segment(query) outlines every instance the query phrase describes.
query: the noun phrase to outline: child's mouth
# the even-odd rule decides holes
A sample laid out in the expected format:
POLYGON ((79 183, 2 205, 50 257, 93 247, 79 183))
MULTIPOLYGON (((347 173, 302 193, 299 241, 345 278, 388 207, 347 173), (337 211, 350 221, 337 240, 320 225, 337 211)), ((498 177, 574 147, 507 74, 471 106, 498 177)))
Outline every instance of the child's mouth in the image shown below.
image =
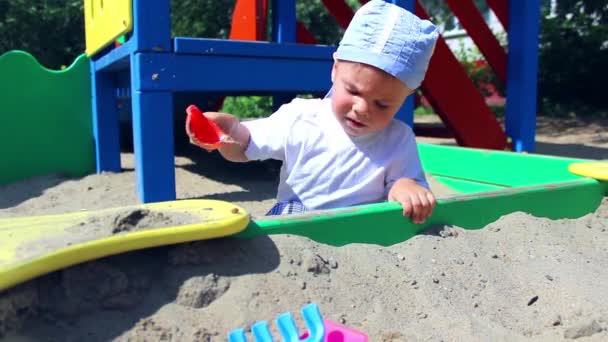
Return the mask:
POLYGON ((362 123, 356 120, 346 117, 346 120, 348 123, 356 128, 360 128, 365 127, 365 124, 362 123))

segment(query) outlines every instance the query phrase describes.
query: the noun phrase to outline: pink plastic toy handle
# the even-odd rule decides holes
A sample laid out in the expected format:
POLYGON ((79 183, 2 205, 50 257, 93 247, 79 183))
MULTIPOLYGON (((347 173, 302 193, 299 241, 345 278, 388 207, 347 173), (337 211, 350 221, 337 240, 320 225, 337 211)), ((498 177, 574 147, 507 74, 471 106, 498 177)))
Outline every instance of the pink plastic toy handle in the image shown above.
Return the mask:
MULTIPOLYGON (((328 320, 324 320, 325 330, 325 334, 323 342, 368 342, 368 336, 362 332, 349 328, 334 322, 328 320)), ((306 333, 301 336, 301 341, 308 337, 308 333, 306 333)))
POLYGON ((326 331, 325 339, 324 342, 368 342, 368 338, 367 335, 359 331, 349 328, 328 320, 324 320, 326 331))

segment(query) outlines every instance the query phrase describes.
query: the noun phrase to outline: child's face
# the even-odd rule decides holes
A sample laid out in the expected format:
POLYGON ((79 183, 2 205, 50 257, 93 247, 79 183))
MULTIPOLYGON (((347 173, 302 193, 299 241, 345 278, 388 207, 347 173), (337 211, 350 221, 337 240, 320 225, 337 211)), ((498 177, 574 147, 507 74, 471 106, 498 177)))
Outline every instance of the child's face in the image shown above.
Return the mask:
POLYGON ((332 70, 332 80, 333 84, 332 105, 333 112, 347 134, 354 137, 368 134, 380 131, 387 127, 405 100, 413 91, 395 77, 381 70, 366 64, 336 60, 332 70))

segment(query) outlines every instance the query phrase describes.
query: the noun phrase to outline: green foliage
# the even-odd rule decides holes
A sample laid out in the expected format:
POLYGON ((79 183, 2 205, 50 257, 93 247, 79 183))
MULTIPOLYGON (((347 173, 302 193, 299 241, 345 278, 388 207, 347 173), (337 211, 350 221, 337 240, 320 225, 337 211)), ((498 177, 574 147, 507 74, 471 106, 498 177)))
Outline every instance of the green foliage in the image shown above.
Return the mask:
MULTIPOLYGON (((543 10, 539 56, 539 101, 543 111, 601 110, 606 111, 607 103, 604 98, 604 88, 602 76, 608 74, 608 0, 557 0, 554 13, 550 13, 550 0, 542 0, 543 10)), ((83 0, 0 0, 0 54, 12 50, 24 50, 32 54, 45 66, 55 68, 70 64, 84 49, 83 0)), ((172 0, 172 34, 177 36, 225 38, 229 35, 232 12, 235 0, 172 0)), ((297 0, 297 17, 321 44, 337 44, 343 31, 325 8, 320 0, 297 0)), ((235 99, 227 100, 226 106, 246 115, 256 115, 269 112, 269 99, 256 98, 248 101, 235 99)), ((454 24, 453 17, 444 0, 421 0, 421 4, 432 17, 435 23, 443 23, 447 30, 454 24)), ((462 60, 465 68, 476 84, 489 82, 503 90, 488 67, 475 64, 474 59, 468 57, 462 60)), ((473 0, 481 11, 487 8, 486 0, 473 0)), ((360 5, 358 0, 346 0, 354 10, 360 5)))
POLYGON ((585 1, 565 0, 559 0, 554 13, 550 13, 548 6, 543 11, 542 28, 540 37, 539 60, 539 103, 543 112, 561 114, 572 111, 578 113, 604 111, 608 110, 608 101, 606 101, 604 75, 608 75, 608 0, 589 0, 585 1))
MULTIPOLYGON (((429 15, 434 23, 443 25, 445 30, 450 30, 455 28, 455 23, 454 18, 455 18, 445 0, 420 0, 421 5, 429 15)), ((485 13, 488 9, 487 0, 473 0, 475 5, 481 13, 485 13)))
POLYGON ((469 77, 484 96, 489 96, 490 94, 486 88, 486 84, 492 84, 501 96, 505 96, 505 89, 503 84, 497 77, 492 68, 488 65, 480 51, 476 48, 466 49, 462 45, 455 53, 462 66, 469 77))
POLYGON ((237 96, 235 97, 231 96, 225 98, 224 104, 221 111, 233 114, 241 118, 252 118, 265 117, 272 113, 272 97, 268 96, 237 96))
POLYGON ((83 0, 0 0, 0 54, 12 50, 25 50, 37 58, 39 62, 47 67, 57 69, 65 65, 70 65, 78 55, 84 51, 84 33, 83 0))
POLYGON ((416 107, 414 111, 414 115, 419 116, 429 115, 433 115, 435 114, 433 108, 430 107, 426 107, 421 105, 421 106, 416 107))
MULTIPOLYGON (((242 118, 257 118, 269 116, 273 111, 273 101, 272 96, 227 96, 220 111, 230 113, 242 118)), ((299 94, 295 97, 309 99, 317 97, 311 94, 299 94)), ((291 101, 289 97, 287 101, 291 101)))
POLYGON ((340 40, 344 30, 340 28, 338 23, 334 17, 329 12, 320 0, 316 0, 312 1, 297 1, 296 3, 297 19, 302 22, 320 44, 336 45, 340 40))
POLYGON ((218 38, 226 39, 229 35, 233 8, 236 0, 172 0, 171 5, 172 31, 172 36, 191 37, 218 38))

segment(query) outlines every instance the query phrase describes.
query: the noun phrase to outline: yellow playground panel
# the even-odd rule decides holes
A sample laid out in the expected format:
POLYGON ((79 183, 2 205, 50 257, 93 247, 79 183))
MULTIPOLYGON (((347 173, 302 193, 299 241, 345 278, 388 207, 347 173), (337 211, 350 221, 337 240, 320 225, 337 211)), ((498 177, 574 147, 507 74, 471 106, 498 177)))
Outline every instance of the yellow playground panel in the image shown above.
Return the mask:
POLYGON ((110 1, 98 0, 85 0, 84 4, 85 8, 86 55, 91 56, 112 42, 120 36, 131 31, 133 26, 132 11, 132 0, 114 0, 110 1))

